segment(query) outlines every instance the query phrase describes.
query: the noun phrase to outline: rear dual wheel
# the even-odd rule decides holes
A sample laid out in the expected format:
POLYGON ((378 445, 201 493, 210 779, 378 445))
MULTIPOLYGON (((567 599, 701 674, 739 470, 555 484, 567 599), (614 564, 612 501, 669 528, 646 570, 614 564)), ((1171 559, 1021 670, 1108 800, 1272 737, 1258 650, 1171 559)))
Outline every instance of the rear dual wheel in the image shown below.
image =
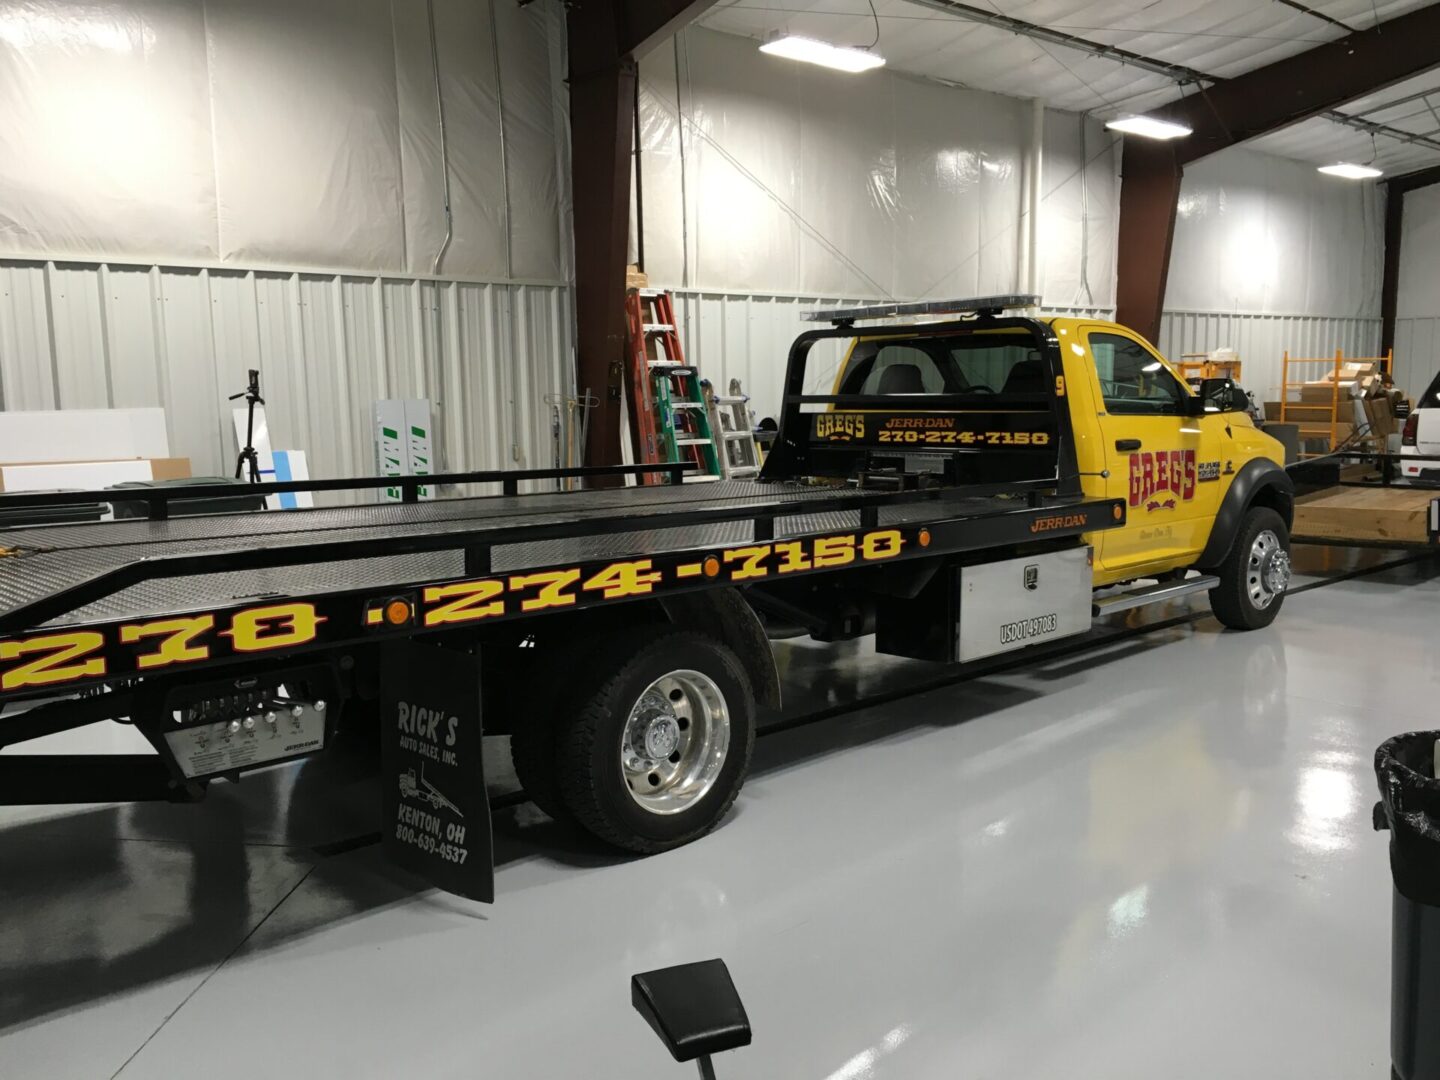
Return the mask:
POLYGON ((733 803, 748 771, 755 731, 752 687, 742 665, 732 651, 707 635, 665 627, 646 627, 622 636, 562 676, 568 685, 547 715, 529 716, 512 737, 512 754, 519 779, 536 803, 553 816, 570 818, 604 841, 627 850, 650 854, 684 844, 714 829, 733 803))

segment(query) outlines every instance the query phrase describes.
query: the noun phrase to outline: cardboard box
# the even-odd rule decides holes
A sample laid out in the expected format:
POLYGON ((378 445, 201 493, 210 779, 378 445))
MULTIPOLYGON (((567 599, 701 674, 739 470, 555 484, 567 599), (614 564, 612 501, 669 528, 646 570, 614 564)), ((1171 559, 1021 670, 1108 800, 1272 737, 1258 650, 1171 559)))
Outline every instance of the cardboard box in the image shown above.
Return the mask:
MULTIPOLYGON (((1331 382, 1311 382, 1303 384, 1300 388, 1300 402, 1316 404, 1330 404, 1336 400, 1336 383, 1331 382)), ((1338 398, 1342 403, 1353 396, 1357 383, 1353 381, 1343 381, 1339 384, 1338 398)))
POLYGON ((1383 395, 1364 398, 1364 408, 1371 435, 1380 440, 1385 439, 1397 430, 1390 399, 1383 395))
MULTIPOLYGON (((1317 441, 1322 442, 1329 442, 1331 435, 1331 428, 1328 422, 1322 423, 1305 423, 1298 425, 1299 439, 1303 442, 1317 441)), ((1355 428, 1353 424, 1342 422, 1334 424, 1334 436, 1336 444, 1343 443, 1353 435, 1355 428)))
MULTIPOLYGON (((1328 398, 1324 405, 1308 404, 1290 402, 1285 410, 1284 420, 1289 423, 1310 424, 1329 423, 1332 412, 1328 398)), ((1277 401, 1266 401, 1264 407, 1266 421, 1281 422, 1281 403, 1277 401)), ((1346 399, 1342 399, 1342 408, 1344 403, 1346 399)))
POLYGON ((648 289, 648 275, 633 264, 629 264, 626 268, 625 288, 628 290, 633 289, 648 289))
MULTIPOLYGON (((1353 382, 1365 376, 1379 373, 1374 362, 1349 362, 1341 365, 1338 374, 1341 382, 1353 382)), ((1336 380, 1337 372, 1333 369, 1318 379, 1309 381, 1314 384, 1331 384, 1336 380)))

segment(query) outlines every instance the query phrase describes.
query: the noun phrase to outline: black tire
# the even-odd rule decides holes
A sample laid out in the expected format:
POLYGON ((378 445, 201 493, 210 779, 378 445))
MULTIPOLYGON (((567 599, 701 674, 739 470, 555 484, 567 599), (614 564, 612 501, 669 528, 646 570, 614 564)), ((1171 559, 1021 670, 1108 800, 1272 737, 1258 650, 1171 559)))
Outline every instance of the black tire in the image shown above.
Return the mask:
POLYGON ((560 798, 557 783, 556 730, 558 720, 554 689, 569 676, 549 665, 542 665, 536 687, 544 693, 543 705, 529 710, 529 714, 515 722, 510 739, 511 760, 518 779, 526 794, 542 811, 557 821, 569 820, 569 815, 560 798))
POLYGON ((755 708, 751 684, 740 660, 725 646, 704 634, 652 626, 622 636, 598 652, 574 677, 571 707, 560 710, 553 725, 554 779, 559 799, 573 820, 605 842, 626 850, 652 855, 687 843, 714 829, 734 803, 748 771, 755 735, 755 708), (696 672, 706 677, 720 695, 729 722, 725 756, 710 786, 689 805, 665 815, 650 811, 630 794, 621 760, 621 742, 632 707, 655 681, 672 672, 696 672))
POLYGON ((1212 612, 1225 627, 1237 630, 1252 630, 1265 627, 1274 621, 1285 599, 1285 592, 1281 591, 1262 606, 1252 598, 1252 578, 1258 571, 1250 566, 1250 558, 1257 539, 1268 530, 1279 542, 1279 550, 1285 554, 1288 581, 1289 533, 1283 518, 1275 510, 1265 507, 1252 507, 1246 512, 1231 548, 1217 570, 1220 582, 1210 593, 1212 612))

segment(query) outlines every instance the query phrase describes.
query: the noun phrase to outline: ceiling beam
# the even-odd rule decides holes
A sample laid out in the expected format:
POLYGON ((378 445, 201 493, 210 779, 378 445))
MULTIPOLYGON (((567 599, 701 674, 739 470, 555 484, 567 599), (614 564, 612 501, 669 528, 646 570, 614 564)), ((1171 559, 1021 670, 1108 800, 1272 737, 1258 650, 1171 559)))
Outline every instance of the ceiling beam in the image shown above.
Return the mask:
MULTIPOLYGON (((1150 111, 1154 115, 1188 124, 1195 132, 1176 147, 1181 166, 1227 147, 1315 116, 1326 116, 1341 105, 1440 66, 1440 4, 1431 4, 1396 18, 1216 84, 1203 91, 1150 111)), ((1359 120, 1340 112, 1346 121, 1359 120)))
MULTIPOLYGON (((1223 83, 1224 79, 1197 69, 1156 59, 1136 52, 1060 31, 955 0, 911 0, 915 4, 965 20, 988 26, 1018 35, 1078 51, 1087 55, 1109 60, 1170 79, 1180 85, 1202 86, 1223 83)), ((1330 121, 1372 134, 1440 151, 1439 141, 1328 108, 1319 114, 1330 121)), ((1352 33, 1357 33, 1335 20, 1328 20, 1352 33)))
POLYGON ((1158 336, 1170 248, 1173 241, 1176 201, 1171 197, 1166 222, 1156 223, 1151 213, 1126 221, 1126 208, 1150 207, 1177 187, 1185 165, 1226 148, 1312 117, 1326 115, 1338 106, 1440 66, 1440 4, 1434 4, 1216 84, 1148 113, 1188 125, 1194 133, 1168 145, 1169 169, 1156 165, 1157 150, 1128 137, 1123 151, 1120 238, 1117 263, 1117 319, 1153 340, 1158 336))
POLYGON ((594 394, 599 401, 589 414, 585 465, 620 464, 621 395, 625 350, 625 269, 628 243, 633 116, 638 58, 713 5, 716 0, 570 0, 566 11, 568 40, 575 287, 577 392, 594 394))
POLYGON ((1389 179, 1386 183, 1387 193, 1384 230, 1384 250, 1381 295, 1382 336, 1381 343, 1382 354, 1394 348, 1398 310, 1398 295, 1405 198, 1408 192, 1420 188, 1440 184, 1440 165, 1389 179))

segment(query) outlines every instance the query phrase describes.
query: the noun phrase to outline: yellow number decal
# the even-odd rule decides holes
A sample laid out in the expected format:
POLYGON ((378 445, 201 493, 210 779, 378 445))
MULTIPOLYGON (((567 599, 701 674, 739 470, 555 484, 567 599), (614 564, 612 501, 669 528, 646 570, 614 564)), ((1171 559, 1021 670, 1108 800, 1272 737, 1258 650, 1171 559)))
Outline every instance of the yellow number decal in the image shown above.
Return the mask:
POLYGON ((210 655, 210 647, 198 644, 195 640, 215 626, 214 616, 209 614, 160 620, 147 623, 125 625, 120 628, 119 634, 121 643, 132 644, 153 637, 162 637, 156 651, 137 657, 137 667, 142 670, 207 659, 210 655))
POLYGON ((662 580, 662 575, 653 569, 653 561, 647 559, 613 564, 604 568, 584 582, 582 589, 589 591, 601 591, 604 599, 617 599, 629 596, 643 595, 652 592, 654 585, 662 580))
POLYGON ((236 652, 256 652, 304 644, 316 639, 318 626, 327 620, 317 615, 314 605, 307 603, 291 603, 265 606, 240 611, 233 617, 230 629, 220 632, 231 639, 236 652))
POLYGON ((855 559, 855 540, 850 536, 818 538, 814 543, 814 567, 819 568, 847 565, 855 559))
POLYGON ((771 549, 768 545, 726 550, 723 554, 724 560, 728 565, 739 561, 742 565, 731 573, 731 580, 739 580, 767 576, 770 571, 761 564, 761 560, 767 556, 771 549))
POLYGON ((41 686, 106 675, 106 662, 103 657, 95 656, 78 663, 73 662, 101 649, 105 641, 99 632, 85 631, 55 634, 22 640, 0 642, 0 660, 9 661, 34 653, 42 654, 16 666, 0 677, 0 687, 7 690, 28 686, 41 686))
POLYGON ((782 557, 777 569, 780 574, 811 569, 811 563, 801 542, 791 542, 779 542, 773 545, 775 552, 782 557))
POLYGON ((505 603, 501 597, 504 591, 504 581, 489 579, 429 587, 424 590, 423 598, 426 605, 442 601, 437 607, 426 611, 424 620, 426 627, 449 623, 466 622, 502 615, 505 603))
POLYGON ((903 546, 902 534, 897 530, 886 530, 866 534, 862 541, 862 555, 865 560, 883 560, 899 555, 903 546))
POLYGON ((562 591, 578 581, 582 574, 577 568, 510 577, 509 588, 516 591, 533 586, 540 586, 536 596, 522 601, 521 611, 532 611, 555 607, 568 606, 576 603, 576 595, 562 591))

